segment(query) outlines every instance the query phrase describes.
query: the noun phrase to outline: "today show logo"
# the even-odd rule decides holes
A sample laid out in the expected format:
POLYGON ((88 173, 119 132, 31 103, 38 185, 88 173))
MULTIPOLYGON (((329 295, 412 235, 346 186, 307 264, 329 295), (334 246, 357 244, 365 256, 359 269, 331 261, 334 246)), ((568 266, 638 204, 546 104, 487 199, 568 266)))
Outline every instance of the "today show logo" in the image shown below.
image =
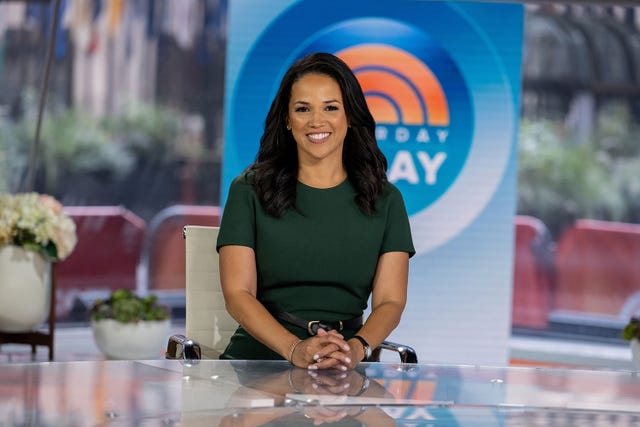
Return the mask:
POLYGON ((436 201, 453 183, 463 167, 469 152, 473 123, 468 91, 459 71, 447 53, 422 31, 393 20, 364 18, 345 21, 325 30, 302 51, 299 56, 314 51, 326 51, 335 54, 346 62, 359 80, 369 107, 376 121, 376 138, 389 163, 388 179, 403 192, 409 215, 423 210, 436 201))

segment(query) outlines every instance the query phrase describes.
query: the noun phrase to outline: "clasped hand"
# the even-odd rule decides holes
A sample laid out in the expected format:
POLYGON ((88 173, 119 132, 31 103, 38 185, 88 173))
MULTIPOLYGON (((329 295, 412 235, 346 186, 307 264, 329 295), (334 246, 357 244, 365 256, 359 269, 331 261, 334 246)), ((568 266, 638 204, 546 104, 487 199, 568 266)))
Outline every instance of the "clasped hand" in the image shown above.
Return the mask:
MULTIPOLYGON (((292 392, 310 395, 351 396, 357 396, 367 389, 369 382, 365 376, 354 370, 344 372, 328 371, 318 372, 313 370, 307 371, 292 369, 289 373, 289 383, 292 392)), ((336 422, 346 417, 353 417, 362 413, 363 409, 359 407, 338 405, 333 407, 328 401, 328 405, 308 406, 304 407, 304 416, 313 420, 315 425, 336 422)))
POLYGON ((346 371, 354 368, 359 361, 357 352, 346 342, 341 334, 334 330, 328 332, 323 329, 319 329, 317 335, 308 338, 299 343, 296 347, 291 358, 291 363, 296 366, 306 368, 311 370, 330 369, 337 369, 342 371, 346 371))

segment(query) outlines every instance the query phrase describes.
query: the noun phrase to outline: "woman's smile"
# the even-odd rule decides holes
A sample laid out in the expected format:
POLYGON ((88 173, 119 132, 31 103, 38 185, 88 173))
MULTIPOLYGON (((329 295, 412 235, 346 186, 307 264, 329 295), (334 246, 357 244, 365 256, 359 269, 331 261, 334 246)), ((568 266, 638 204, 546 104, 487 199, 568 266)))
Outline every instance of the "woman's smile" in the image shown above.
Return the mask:
POLYGON ((322 143, 327 140, 330 134, 329 132, 323 132, 321 133, 311 133, 307 135, 311 142, 318 144, 322 143))

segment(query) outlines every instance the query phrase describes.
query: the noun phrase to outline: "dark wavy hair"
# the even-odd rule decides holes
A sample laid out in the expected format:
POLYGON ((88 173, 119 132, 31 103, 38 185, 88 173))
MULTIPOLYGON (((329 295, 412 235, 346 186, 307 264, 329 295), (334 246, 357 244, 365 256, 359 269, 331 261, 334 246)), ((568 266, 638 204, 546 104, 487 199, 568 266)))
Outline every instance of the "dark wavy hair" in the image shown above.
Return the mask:
POLYGON ((253 172, 255 190, 265 210, 272 216, 280 217, 289 209, 296 208, 296 190, 298 166, 297 147, 291 132, 287 130, 288 108, 293 84, 304 76, 311 73, 326 75, 337 82, 341 90, 346 115, 349 125, 343 147, 343 163, 349 179, 356 190, 355 200, 361 211, 368 215, 375 213, 375 204, 386 183, 387 160, 379 148, 375 136, 375 122, 367 106, 363 92, 356 77, 349 67, 340 58, 328 53, 312 53, 293 63, 284 76, 265 120, 264 130, 255 162, 248 169, 253 172))

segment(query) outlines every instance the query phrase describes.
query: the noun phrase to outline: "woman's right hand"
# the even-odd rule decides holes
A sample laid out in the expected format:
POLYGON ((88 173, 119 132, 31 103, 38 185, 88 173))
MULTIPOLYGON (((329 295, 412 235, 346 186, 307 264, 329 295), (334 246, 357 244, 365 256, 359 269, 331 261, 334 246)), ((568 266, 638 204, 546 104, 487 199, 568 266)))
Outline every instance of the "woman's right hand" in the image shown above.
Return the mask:
POLYGON ((299 367, 306 368, 310 370, 333 369, 344 371, 351 369, 354 365, 352 364, 350 348, 342 335, 335 331, 326 331, 320 328, 317 335, 308 338, 297 344, 291 356, 291 363, 299 367))

